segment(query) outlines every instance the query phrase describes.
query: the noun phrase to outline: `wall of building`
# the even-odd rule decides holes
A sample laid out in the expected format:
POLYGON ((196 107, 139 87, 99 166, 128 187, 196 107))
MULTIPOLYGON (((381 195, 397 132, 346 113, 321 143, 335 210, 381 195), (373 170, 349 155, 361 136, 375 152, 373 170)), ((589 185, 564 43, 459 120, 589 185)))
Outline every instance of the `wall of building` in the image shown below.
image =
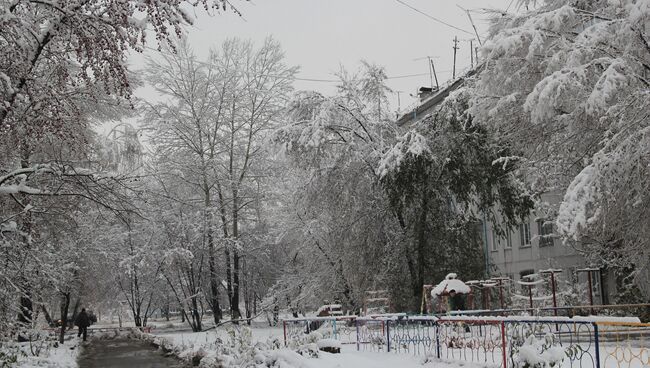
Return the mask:
MULTIPOLYGON (((490 275, 505 276, 516 282, 526 275, 549 269, 562 269, 561 273, 557 274, 558 284, 566 291, 569 285, 576 287, 582 287, 587 281, 587 274, 575 271, 588 267, 586 259, 570 246, 563 243, 556 233, 554 223, 556 218, 545 216, 541 212, 554 213, 553 209, 558 207, 562 199, 562 192, 543 194, 542 199, 548 211, 533 211, 527 220, 523 222, 518 227, 507 230, 505 235, 500 235, 491 222, 487 224, 487 237, 484 241, 489 259, 491 270, 490 275), (524 229, 528 225, 529 235, 524 229)), ((593 273, 593 295, 595 304, 608 303, 615 292, 615 282, 611 280, 611 275, 602 275, 608 280, 600 280, 599 273, 593 273), (601 282, 604 282, 605 290, 601 290, 601 282)))

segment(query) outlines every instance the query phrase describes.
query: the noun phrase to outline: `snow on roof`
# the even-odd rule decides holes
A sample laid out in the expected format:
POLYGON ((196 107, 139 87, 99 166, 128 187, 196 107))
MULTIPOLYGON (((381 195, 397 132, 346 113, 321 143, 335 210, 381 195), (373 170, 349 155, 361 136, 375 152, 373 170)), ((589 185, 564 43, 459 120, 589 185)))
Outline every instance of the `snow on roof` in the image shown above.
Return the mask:
POLYGON ((462 281, 456 278, 458 276, 454 273, 451 273, 446 276, 444 280, 434 287, 431 292, 431 295, 435 297, 449 292, 453 290, 458 293, 465 294, 470 293, 470 287, 468 286, 462 281))
POLYGON ((538 280, 530 281, 524 281, 520 280, 516 282, 520 285, 527 286, 533 286, 541 284, 544 284, 546 281, 542 279, 536 279, 538 280))
POLYGON ((539 273, 561 273, 562 271, 562 269, 555 269, 549 268, 551 269, 541 270, 540 269, 539 273))
POLYGON ((342 305, 340 304, 327 304, 329 305, 324 305, 319 308, 316 313, 318 314, 325 311, 331 312, 329 313, 332 314, 339 312, 342 314, 342 305))

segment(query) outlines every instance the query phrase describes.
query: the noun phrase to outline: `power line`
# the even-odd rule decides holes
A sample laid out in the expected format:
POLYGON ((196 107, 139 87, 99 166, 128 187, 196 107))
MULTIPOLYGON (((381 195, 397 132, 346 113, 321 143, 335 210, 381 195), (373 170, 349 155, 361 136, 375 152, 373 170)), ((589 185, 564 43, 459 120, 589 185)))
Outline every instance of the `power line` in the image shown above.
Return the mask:
MULTIPOLYGON (((304 77, 293 77, 294 80, 301 81, 315 82, 328 83, 338 83, 342 81, 339 79, 327 79, 304 77)), ((401 79, 429 75, 429 73, 419 73, 415 74, 410 74, 391 76, 384 78, 388 80, 397 79, 401 79)), ((145 48, 168 56, 174 57, 177 56, 172 53, 154 48, 153 47, 145 46, 145 48)), ((194 60, 195 63, 206 66, 214 66, 214 64, 198 60, 194 60)), ((268 77, 284 78, 288 78, 284 76, 270 75, 268 77)), ((359 79, 353 79, 350 81, 359 81, 359 79)))
POLYGON ((401 0, 395 0, 399 3, 435 21, 444 25, 471 35, 472 33, 468 31, 453 25, 442 20, 432 16, 420 10, 401 0))

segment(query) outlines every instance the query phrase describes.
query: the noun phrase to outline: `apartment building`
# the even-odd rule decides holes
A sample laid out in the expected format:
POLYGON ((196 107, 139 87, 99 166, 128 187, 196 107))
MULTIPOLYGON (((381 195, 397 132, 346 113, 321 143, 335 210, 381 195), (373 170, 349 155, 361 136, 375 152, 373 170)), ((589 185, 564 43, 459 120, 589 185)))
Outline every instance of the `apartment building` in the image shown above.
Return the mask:
MULTIPOLYGON (((486 259, 486 267, 490 276, 508 277, 516 288, 516 282, 528 275, 551 269, 563 271, 556 274, 558 287, 566 289, 572 285, 586 284, 588 276, 584 270, 589 267, 584 257, 571 247, 563 243, 556 234, 553 216, 547 214, 552 211, 532 211, 529 217, 516 227, 502 232, 495 229, 500 226, 487 222, 482 224, 482 234, 486 259)), ((419 122, 436 109, 452 91, 462 86, 466 78, 471 76, 472 72, 439 89, 421 88, 419 105, 396 119, 399 127, 406 128, 419 122)), ((611 294, 615 283, 612 276, 598 271, 591 271, 594 304, 609 303, 608 294, 611 294)), ((563 192, 542 194, 542 201, 550 208, 557 208, 562 200, 563 192)))

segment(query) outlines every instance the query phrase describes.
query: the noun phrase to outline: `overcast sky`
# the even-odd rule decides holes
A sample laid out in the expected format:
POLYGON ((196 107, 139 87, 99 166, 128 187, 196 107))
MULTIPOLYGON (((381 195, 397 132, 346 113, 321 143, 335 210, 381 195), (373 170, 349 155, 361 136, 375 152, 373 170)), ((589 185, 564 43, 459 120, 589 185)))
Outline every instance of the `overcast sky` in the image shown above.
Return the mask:
MULTIPOLYGON (((205 57, 210 48, 219 45, 225 38, 234 37, 249 38, 258 43, 270 35, 279 40, 285 50, 287 64, 300 66, 299 78, 310 79, 332 79, 340 64, 351 70, 356 69, 362 59, 384 66, 389 77, 419 74, 424 76, 391 79, 388 86, 397 91, 401 91, 401 106, 403 110, 417 101, 408 95, 415 94, 418 87, 430 85, 426 56, 433 56, 440 83, 451 78, 453 54, 453 39, 456 35, 460 41, 457 59, 457 70, 463 70, 470 65, 470 54, 469 39, 477 39, 467 15, 460 7, 472 10, 489 9, 506 9, 512 0, 400 0, 412 7, 461 29, 459 30, 435 21, 396 0, 263 0, 245 1, 231 0, 242 13, 242 18, 229 12, 210 16, 197 10, 195 24, 187 29, 187 37, 198 56, 205 57)), ((333 93, 335 83, 298 80, 295 84, 296 89, 320 91, 324 93, 333 93)), ((487 15, 472 11, 472 16, 482 39, 488 28, 487 15)), ((143 88, 136 92, 137 97, 153 98, 151 89, 143 88)), ((142 55, 132 57, 131 62, 136 68, 142 65, 142 55)), ((394 111, 397 107, 397 93, 392 97, 394 111)))

